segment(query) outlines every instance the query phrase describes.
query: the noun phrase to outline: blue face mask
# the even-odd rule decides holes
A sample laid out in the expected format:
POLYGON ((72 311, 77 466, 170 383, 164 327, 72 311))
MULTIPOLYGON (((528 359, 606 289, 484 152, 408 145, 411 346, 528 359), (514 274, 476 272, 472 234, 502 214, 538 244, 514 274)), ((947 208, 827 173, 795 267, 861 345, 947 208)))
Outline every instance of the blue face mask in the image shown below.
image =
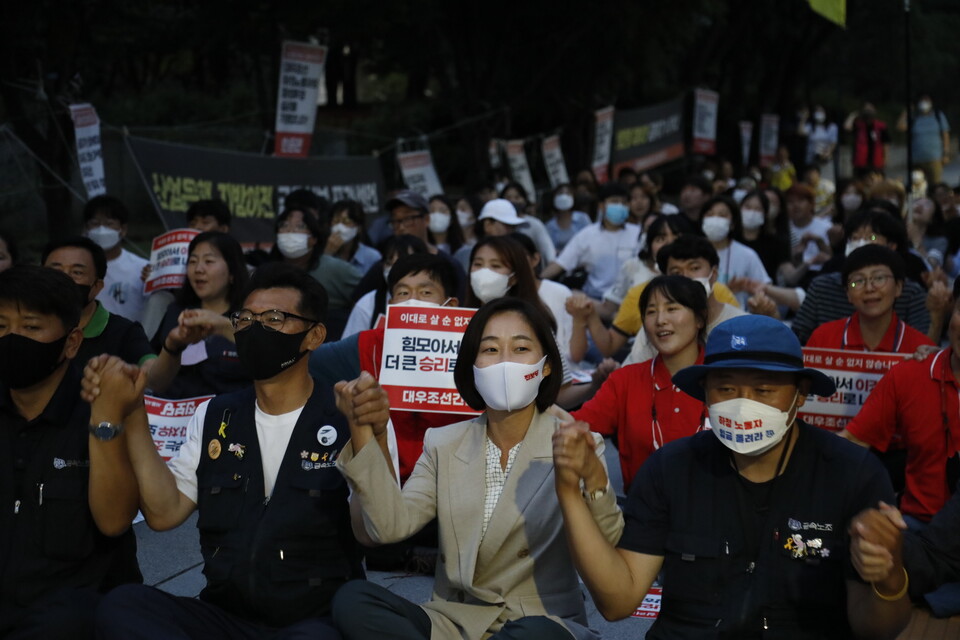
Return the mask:
POLYGON ((614 226, 619 226, 624 224, 628 218, 629 210, 626 205, 618 203, 606 203, 605 205, 604 214, 607 221, 614 226))

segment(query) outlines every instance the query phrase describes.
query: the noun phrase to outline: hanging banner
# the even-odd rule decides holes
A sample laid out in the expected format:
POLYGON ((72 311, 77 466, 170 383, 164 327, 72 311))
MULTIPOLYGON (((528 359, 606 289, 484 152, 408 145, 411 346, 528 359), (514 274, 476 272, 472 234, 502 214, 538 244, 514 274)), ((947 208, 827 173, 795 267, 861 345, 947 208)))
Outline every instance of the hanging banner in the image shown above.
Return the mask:
POLYGON ((739 121, 741 145, 741 162, 744 167, 748 166, 750 163, 750 150, 752 142, 753 126, 753 122, 749 121, 739 121))
POLYGON ((488 151, 490 166, 493 169, 499 169, 502 165, 502 161, 500 153, 502 141, 494 138, 490 140, 488 147, 488 151))
POLYGON ((768 166, 772 165, 775 159, 779 141, 779 116, 774 114, 762 114, 761 121, 759 145, 759 157, 761 166, 768 166))
POLYGON ((189 258, 189 245, 193 238, 201 232, 194 229, 177 229, 157 236, 152 243, 150 258, 150 274, 144 284, 144 293, 149 294, 162 289, 179 289, 183 284, 186 278, 186 271, 189 258))
POLYGON ((127 136, 126 141, 156 208, 167 229, 183 228, 187 208, 197 200, 221 198, 232 211, 231 235, 242 243, 273 242, 275 217, 282 209, 285 196, 292 191, 305 187, 332 202, 342 199, 359 201, 367 214, 379 213, 382 201, 383 187, 379 161, 372 157, 315 157, 299 159, 226 151, 162 142, 127 136))
POLYGON ((215 396, 205 396, 174 400, 145 395, 144 402, 148 417, 150 430, 157 452, 167 461, 177 456, 182 445, 186 441, 188 423, 193 416, 198 406, 215 396))
POLYGON ((426 198, 443 193, 443 189, 434 166, 430 149, 398 153, 397 158, 406 186, 426 198))
POLYGON ((719 93, 704 89, 696 89, 695 94, 695 102, 694 107, 692 140, 693 138, 693 152, 706 155, 716 155, 716 132, 717 128, 719 93))
POLYGON ((69 107, 74 126, 77 157, 82 181, 89 198, 105 194, 106 190, 100 133, 100 122, 95 109, 91 104, 74 104, 69 107))
POLYGON ((566 168, 561 148, 559 135, 553 135, 543 139, 542 144, 542 153, 546 170, 550 180, 551 187, 554 188, 561 184, 569 183, 569 177, 566 168))
POLYGON ((391 410, 476 414, 463 400, 456 388, 453 373, 463 334, 476 309, 443 307, 433 308, 392 306, 388 306, 379 382, 387 393, 391 410))
POLYGON ((603 184, 609 180, 609 166, 614 126, 614 116, 615 110, 612 105, 599 110, 595 111, 595 124, 594 151, 592 169, 598 183, 603 184))
POLYGON ((629 110, 618 110, 615 115, 614 134, 612 157, 614 176, 621 168, 628 167, 638 171, 660 165, 684 157, 683 122, 684 97, 680 96, 674 99, 644 108, 629 110))
POLYGON ((830 397, 809 396, 797 415, 809 424, 832 431, 840 431, 858 413, 872 390, 888 370, 912 354, 864 352, 816 348, 803 348, 805 366, 818 369, 833 379, 837 387, 836 392, 830 397))
POLYGON ((506 145, 507 151, 507 157, 513 179, 524 187, 530 200, 534 201, 537 195, 525 153, 524 140, 509 140, 506 145))
POLYGON ((290 41, 284 41, 280 67, 276 122, 275 156, 302 157, 307 156, 314 128, 317 106, 319 86, 327 51, 326 47, 290 41))

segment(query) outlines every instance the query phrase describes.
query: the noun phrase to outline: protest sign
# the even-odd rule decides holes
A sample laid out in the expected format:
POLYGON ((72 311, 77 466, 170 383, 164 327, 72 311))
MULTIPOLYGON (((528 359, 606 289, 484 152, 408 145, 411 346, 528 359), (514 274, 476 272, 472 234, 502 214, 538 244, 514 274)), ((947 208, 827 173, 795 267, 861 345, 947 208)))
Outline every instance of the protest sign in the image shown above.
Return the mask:
POLYGON ((662 588, 658 587, 651 587, 641 604, 633 613, 632 617, 651 619, 657 618, 660 612, 662 595, 662 588))
POLYGON ((877 383, 888 370, 908 357, 908 354, 850 351, 818 348, 803 348, 805 366, 818 369, 833 379, 838 389, 829 399, 811 395, 798 413, 799 417, 809 424, 834 431, 840 431, 860 409, 877 383))
POLYGON ((501 153, 500 149, 503 141, 498 139, 492 138, 489 142, 488 151, 490 166, 493 170, 502 167, 501 153))
POLYGON ((514 180, 523 186, 526 191, 529 198, 533 201, 536 197, 536 190, 532 178, 526 156, 523 140, 511 140, 507 142, 507 158, 509 163, 511 174, 514 180))
POLYGON ((278 156, 301 157, 307 156, 313 133, 316 114, 319 86, 327 51, 327 47, 289 41, 284 41, 280 66, 276 124, 275 148, 274 153, 278 156))
POLYGON ((612 158, 614 176, 622 168, 628 167, 637 171, 661 165, 684 156, 683 125, 683 95, 674 99, 644 108, 629 110, 617 110, 615 118, 612 158))
POLYGON ((761 123, 759 145, 759 156, 761 166, 769 166, 774 163, 779 142, 779 116, 774 114, 763 114, 761 117, 761 123))
POLYGON ((476 414, 463 400, 456 389, 453 374, 463 334, 476 310, 464 308, 388 306, 382 361, 378 379, 388 395, 391 410, 476 414))
POLYGON ((753 123, 750 121, 739 121, 741 144, 741 164, 745 166, 749 165, 750 159, 750 150, 752 142, 753 128, 753 123))
POLYGON ((609 166, 613 134, 615 109, 612 105, 595 111, 595 122, 594 151, 592 169, 598 183, 603 184, 609 180, 609 166))
POLYGON ((555 188, 559 185, 569 183, 569 179, 564 160, 560 143, 560 139, 558 135, 553 135, 546 138, 542 141, 542 153, 546 170, 550 180, 551 187, 555 188))
POLYGON ((70 113, 74 124, 77 158, 85 190, 90 198, 106 193, 105 176, 103 163, 100 130, 100 122, 95 109, 91 104, 80 104, 70 105, 70 113))
POLYGON ((199 231, 191 229, 177 229, 157 236, 152 243, 150 258, 151 272, 144 284, 144 293, 149 294, 159 290, 181 288, 186 278, 186 268, 189 257, 188 252, 189 244, 199 231))
POLYGON ((149 422, 149 427, 158 453, 167 461, 179 454, 180 448, 187 438, 187 426, 198 406, 215 396, 204 396, 174 400, 145 395, 144 400, 149 422))
POLYGON ((698 88, 695 92, 695 99, 693 121, 693 152, 713 156, 716 152, 716 132, 717 128, 719 93, 712 91, 698 88))
POLYGON ((406 186, 411 190, 427 198, 444 192, 434 165, 431 153, 429 149, 398 153, 397 158, 406 186))

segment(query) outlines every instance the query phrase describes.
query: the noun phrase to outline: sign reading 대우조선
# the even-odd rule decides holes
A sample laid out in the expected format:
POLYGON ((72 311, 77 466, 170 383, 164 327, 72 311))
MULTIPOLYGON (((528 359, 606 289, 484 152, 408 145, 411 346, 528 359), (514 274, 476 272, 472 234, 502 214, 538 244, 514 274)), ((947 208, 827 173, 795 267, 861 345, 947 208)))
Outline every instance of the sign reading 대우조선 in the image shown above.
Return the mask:
POLYGON ((175 229, 154 238, 151 249, 150 260, 150 274, 144 284, 144 293, 149 294, 159 290, 168 289, 177 289, 181 287, 186 278, 186 270, 189 257, 188 253, 190 241, 201 232, 193 229, 175 229))
POLYGON ((453 375, 463 334, 476 310, 456 307, 430 307, 388 306, 382 358, 378 379, 388 395, 391 410, 455 413, 474 415, 478 413, 465 403, 456 388, 453 375))
POLYGON ((144 398, 151 434, 158 453, 167 461, 179 454, 180 448, 187 438, 187 426, 200 404, 215 396, 205 396, 172 400, 146 395, 144 398))

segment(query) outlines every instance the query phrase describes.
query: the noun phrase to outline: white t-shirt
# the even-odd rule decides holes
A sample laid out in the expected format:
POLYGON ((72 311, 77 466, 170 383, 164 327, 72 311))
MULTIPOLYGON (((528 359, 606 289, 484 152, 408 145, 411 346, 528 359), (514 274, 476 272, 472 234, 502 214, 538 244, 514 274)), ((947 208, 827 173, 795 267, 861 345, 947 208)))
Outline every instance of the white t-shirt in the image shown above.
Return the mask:
POLYGON ((120 256, 113 260, 108 261, 106 274, 104 278, 104 287, 97 298, 109 312, 123 317, 135 322, 140 322, 146 298, 143 292, 143 284, 141 277, 143 267, 149 264, 147 260, 122 249, 120 256))
MULTIPOLYGON (((771 280, 758 254, 753 249, 734 240, 725 248, 717 251, 719 256, 718 282, 726 284, 734 277, 746 277, 762 283, 769 283, 771 280)), ((746 308, 746 302, 750 294, 746 292, 741 292, 736 295, 741 307, 746 308)))
MULTIPOLYGON (((657 355, 657 351, 650 343, 647 337, 645 330, 641 329, 637 335, 630 353, 624 361, 622 366, 643 362, 651 359, 657 355)), ((746 315, 746 312, 731 305, 723 303, 723 308, 716 318, 707 325, 705 339, 713 329, 722 322, 735 317, 746 315)))
POLYGON ((658 275, 658 271, 652 270, 638 257, 634 257, 623 263, 616 281, 604 294, 604 299, 613 302, 619 306, 623 301, 630 289, 640 284, 647 282, 658 275))
POLYGON ((527 224, 518 226, 517 231, 523 233, 531 238, 534 242, 541 257, 542 264, 549 264, 555 261, 557 255, 555 247, 545 224, 536 217, 528 215, 523 215, 522 218, 527 224))
MULTIPOLYGON (((814 217, 809 224, 802 228, 795 226, 791 220, 789 226, 790 238, 791 246, 795 246, 805 234, 810 233, 822 238, 828 247, 830 243, 827 233, 831 227, 831 220, 819 217, 814 217)), ((806 261, 813 259, 820 251, 817 243, 813 241, 809 241, 806 245, 803 254, 803 260, 806 261)), ((810 271, 818 271, 822 269, 822 264, 814 264, 810 266, 810 271)))
POLYGON ((604 229, 601 221, 583 229, 572 238, 558 257, 557 262, 568 272, 583 267, 589 272, 583 291, 590 297, 599 300, 614 283, 624 262, 637 255, 641 228, 637 225, 626 223, 623 228, 613 231, 604 229))
POLYGON ((541 300, 554 316, 557 323, 556 339, 560 352, 565 356, 569 357, 570 347, 570 340, 572 336, 572 316, 566 311, 565 306, 566 299, 572 295, 571 289, 562 284, 549 280, 541 280, 538 292, 541 300))
POLYGON ((375 300, 377 291, 374 289, 363 295, 356 303, 352 309, 342 334, 341 339, 371 328, 372 317, 375 305, 375 300))

